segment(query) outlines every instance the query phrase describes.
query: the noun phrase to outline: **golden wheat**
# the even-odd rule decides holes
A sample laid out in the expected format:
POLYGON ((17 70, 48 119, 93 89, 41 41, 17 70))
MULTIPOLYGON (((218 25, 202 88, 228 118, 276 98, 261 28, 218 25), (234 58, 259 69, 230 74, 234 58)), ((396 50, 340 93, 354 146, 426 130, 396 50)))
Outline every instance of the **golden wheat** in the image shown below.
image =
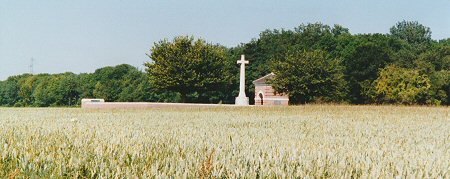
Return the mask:
POLYGON ((448 107, 349 106, 315 105, 289 107, 207 108, 185 108, 138 110, 108 110, 8 108, 0 108, 0 177, 58 178, 63 177, 114 178, 142 178, 163 177, 187 178, 214 177, 247 178, 273 177, 284 178, 306 177, 354 178, 390 178, 400 176, 410 178, 450 178, 450 120, 448 107))

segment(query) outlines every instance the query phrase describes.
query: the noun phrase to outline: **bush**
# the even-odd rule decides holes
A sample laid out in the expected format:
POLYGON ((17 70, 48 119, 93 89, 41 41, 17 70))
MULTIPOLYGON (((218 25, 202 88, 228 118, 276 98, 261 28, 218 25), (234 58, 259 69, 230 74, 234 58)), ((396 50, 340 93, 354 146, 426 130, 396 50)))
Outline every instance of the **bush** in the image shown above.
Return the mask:
POLYGON ((390 65, 381 70, 378 77, 374 82, 375 97, 377 102, 386 103, 409 104, 414 104, 439 103, 436 101, 430 101, 430 80, 427 75, 419 74, 419 71, 411 69, 401 68, 394 65, 390 65))

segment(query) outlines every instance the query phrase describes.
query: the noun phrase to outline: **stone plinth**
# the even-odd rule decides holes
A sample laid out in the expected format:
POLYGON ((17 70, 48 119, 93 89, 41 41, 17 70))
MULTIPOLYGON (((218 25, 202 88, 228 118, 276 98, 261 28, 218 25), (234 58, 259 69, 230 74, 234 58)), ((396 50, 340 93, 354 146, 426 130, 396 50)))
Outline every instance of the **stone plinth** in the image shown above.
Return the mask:
POLYGON ((235 105, 240 106, 245 106, 249 105, 249 98, 247 97, 236 97, 235 101, 235 105))

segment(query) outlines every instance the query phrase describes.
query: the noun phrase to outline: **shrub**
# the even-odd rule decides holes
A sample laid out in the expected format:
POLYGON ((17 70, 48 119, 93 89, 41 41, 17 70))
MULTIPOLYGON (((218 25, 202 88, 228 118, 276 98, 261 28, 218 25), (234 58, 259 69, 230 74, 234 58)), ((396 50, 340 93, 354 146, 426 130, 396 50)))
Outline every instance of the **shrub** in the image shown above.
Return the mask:
POLYGON ((428 103, 434 103, 426 100, 429 96, 430 90, 430 80, 427 75, 419 74, 418 70, 407 69, 398 67, 394 65, 390 65, 381 70, 378 77, 374 82, 375 97, 378 102, 385 103, 409 104, 413 104, 417 103, 421 104, 428 103))

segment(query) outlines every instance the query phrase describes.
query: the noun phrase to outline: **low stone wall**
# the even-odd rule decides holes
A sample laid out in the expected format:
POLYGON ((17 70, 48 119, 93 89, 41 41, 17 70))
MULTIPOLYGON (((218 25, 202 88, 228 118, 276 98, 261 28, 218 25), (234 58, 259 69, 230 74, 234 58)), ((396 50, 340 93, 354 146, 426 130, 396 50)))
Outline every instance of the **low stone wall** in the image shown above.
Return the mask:
POLYGON ((228 106, 234 106, 236 105, 224 104, 205 104, 183 103, 158 103, 136 102, 84 102, 81 104, 81 108, 88 109, 141 109, 154 108, 175 107, 209 107, 228 106))

